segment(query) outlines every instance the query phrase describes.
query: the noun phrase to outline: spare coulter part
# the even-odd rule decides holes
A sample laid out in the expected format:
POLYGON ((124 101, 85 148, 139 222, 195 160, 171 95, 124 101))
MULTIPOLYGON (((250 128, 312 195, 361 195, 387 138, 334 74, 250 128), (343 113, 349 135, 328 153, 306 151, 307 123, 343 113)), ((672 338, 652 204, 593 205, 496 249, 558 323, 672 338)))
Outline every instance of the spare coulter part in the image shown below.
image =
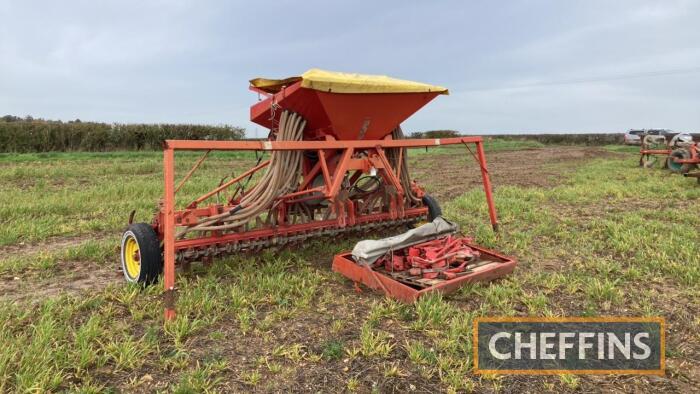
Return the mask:
POLYGON ((426 294, 436 292, 446 294, 458 290, 463 284, 481 281, 490 281, 512 273, 517 263, 513 259, 473 244, 471 239, 459 236, 444 235, 436 239, 415 244, 399 249, 392 249, 372 263, 365 262, 355 254, 355 250, 351 253, 342 253, 335 256, 333 262, 333 270, 340 273, 351 280, 383 293, 387 296, 409 304, 426 294))
POLYGON ((333 263, 333 270, 340 273, 353 281, 381 291, 387 296, 406 302, 412 302, 422 295, 434 291, 448 293, 469 282, 491 280, 511 273, 516 265, 514 260, 473 245, 472 240, 462 236, 456 236, 458 226, 438 216, 431 222, 398 235, 383 239, 359 241, 350 254, 344 253, 335 256, 333 263))

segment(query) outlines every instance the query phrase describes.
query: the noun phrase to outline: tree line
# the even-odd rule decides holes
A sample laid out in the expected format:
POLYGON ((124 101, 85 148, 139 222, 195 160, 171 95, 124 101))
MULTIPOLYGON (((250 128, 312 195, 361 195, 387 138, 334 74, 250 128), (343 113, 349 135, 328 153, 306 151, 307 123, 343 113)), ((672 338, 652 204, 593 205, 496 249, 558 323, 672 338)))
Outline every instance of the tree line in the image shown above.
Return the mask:
POLYGON ((99 151, 122 150, 160 150, 165 139, 216 140, 238 140, 244 138, 246 132, 243 128, 227 125, 161 124, 132 124, 93 122, 83 122, 78 119, 66 122, 53 120, 36 119, 30 116, 24 118, 12 115, 0 116, 0 152, 37 152, 60 151, 99 151))

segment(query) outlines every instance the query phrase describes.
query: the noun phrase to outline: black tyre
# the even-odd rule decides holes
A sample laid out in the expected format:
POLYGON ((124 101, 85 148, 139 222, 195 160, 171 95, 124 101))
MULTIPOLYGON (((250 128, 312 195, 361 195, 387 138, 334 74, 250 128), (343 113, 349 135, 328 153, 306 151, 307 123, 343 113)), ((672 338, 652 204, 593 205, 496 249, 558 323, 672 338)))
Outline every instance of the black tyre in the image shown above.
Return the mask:
POLYGON ((442 212, 440 207, 436 199, 435 200, 432 196, 425 194, 422 199, 423 204, 428 208, 428 219, 431 223, 436 217, 442 216, 442 212))
POLYGON ((139 283, 145 285, 152 284, 157 280, 163 269, 163 262, 159 239, 151 225, 144 223, 136 223, 130 225, 124 233, 121 242, 121 264, 125 279, 131 283, 139 283))

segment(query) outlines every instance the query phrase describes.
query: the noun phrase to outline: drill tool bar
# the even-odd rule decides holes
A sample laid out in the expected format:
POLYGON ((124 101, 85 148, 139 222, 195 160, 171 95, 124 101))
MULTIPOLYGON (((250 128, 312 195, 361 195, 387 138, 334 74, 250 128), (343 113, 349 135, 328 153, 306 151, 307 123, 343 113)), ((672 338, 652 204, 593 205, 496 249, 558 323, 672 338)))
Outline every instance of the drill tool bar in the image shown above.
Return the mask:
POLYGON ((336 227, 302 232, 293 235, 283 236, 278 236, 258 237, 254 240, 238 241, 189 248, 178 251, 176 258, 177 263, 183 263, 202 260, 200 259, 227 255, 238 252, 253 252, 272 247, 280 247, 292 244, 297 244, 307 240, 327 236, 331 237, 340 234, 346 234, 356 232, 360 233, 395 228, 402 226, 410 226, 423 219, 422 217, 403 218, 402 219, 368 223, 354 226, 349 226, 341 228, 336 227))

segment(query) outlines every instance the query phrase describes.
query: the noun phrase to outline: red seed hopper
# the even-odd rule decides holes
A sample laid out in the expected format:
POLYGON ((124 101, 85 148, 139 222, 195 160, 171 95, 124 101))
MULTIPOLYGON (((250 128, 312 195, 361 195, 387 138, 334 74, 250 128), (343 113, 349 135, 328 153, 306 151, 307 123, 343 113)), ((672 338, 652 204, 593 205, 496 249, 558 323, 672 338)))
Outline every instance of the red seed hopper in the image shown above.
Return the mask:
POLYGON ((301 76, 280 80, 255 79, 251 81, 251 89, 265 95, 266 99, 251 107, 251 120, 271 130, 279 120, 282 108, 294 111, 306 119, 305 140, 322 140, 329 138, 340 140, 381 140, 399 126, 403 121, 440 94, 447 94, 448 90, 442 87, 384 77, 330 72, 315 69, 307 72, 301 76))
POLYGON ((311 70, 301 75, 284 79, 252 79, 250 89, 258 94, 260 100, 251 107, 251 121, 270 129, 268 138, 262 141, 167 140, 164 144, 164 197, 151 223, 131 223, 122 238, 122 268, 128 282, 151 283, 164 271, 166 318, 174 317, 175 268, 196 261, 210 262, 215 257, 238 252, 254 251, 265 247, 296 244, 315 236, 338 236, 349 231, 365 231, 382 227, 403 226, 439 216, 439 206, 410 176, 405 149, 455 144, 465 145, 464 153, 473 157, 480 167, 492 225, 496 228, 497 222, 481 137, 463 137, 443 139, 404 139, 399 124, 437 96, 448 93, 447 88, 386 77, 311 70), (176 198, 177 193, 196 172, 212 150, 246 150, 259 152, 249 169, 215 185, 210 191, 190 201, 176 198), (175 152, 182 150, 200 150, 204 155, 175 183, 175 152))

